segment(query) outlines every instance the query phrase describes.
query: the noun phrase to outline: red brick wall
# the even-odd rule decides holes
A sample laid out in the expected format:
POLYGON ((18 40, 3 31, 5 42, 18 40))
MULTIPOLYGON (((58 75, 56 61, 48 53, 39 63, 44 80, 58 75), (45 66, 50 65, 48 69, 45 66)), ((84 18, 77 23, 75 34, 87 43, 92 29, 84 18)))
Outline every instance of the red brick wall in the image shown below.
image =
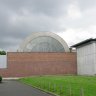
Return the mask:
POLYGON ((22 77, 36 75, 50 75, 59 74, 57 75, 66 74, 76 74, 77 72, 76 54, 77 53, 25 53, 13 52, 9 52, 7 55, 7 69, 0 69, 0 75, 4 76, 5 77, 22 77))

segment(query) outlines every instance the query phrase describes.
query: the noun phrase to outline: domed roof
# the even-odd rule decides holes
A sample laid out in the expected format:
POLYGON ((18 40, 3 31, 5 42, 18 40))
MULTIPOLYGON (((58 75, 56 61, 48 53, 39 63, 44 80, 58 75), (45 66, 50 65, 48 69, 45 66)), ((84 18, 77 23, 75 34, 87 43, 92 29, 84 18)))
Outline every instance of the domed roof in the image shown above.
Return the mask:
POLYGON ((69 49, 67 44, 62 38, 55 34, 51 32, 33 32, 31 35, 26 38, 20 46, 19 50, 17 51, 22 52, 69 52, 69 49))

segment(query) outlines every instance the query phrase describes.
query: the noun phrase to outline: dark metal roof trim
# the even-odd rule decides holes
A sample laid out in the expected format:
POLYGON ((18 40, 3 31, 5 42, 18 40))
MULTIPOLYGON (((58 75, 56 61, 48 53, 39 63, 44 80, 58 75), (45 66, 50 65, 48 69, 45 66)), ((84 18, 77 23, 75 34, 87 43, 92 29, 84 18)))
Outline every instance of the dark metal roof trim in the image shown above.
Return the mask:
POLYGON ((95 39, 91 38, 88 39, 81 42, 71 46, 72 47, 77 47, 83 45, 92 41, 96 41, 96 37, 95 39))

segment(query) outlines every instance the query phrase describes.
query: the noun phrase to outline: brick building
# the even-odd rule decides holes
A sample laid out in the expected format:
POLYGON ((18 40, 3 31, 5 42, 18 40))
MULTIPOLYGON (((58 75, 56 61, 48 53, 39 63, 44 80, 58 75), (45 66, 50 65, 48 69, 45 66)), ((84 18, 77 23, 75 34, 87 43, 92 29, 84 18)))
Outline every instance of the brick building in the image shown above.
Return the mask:
POLYGON ((5 77, 22 77, 36 75, 56 75, 73 74, 77 74, 76 52, 70 52, 67 44, 62 38, 55 34, 50 32, 38 32, 36 33, 32 33, 32 35, 31 35, 25 39, 18 50, 18 52, 8 52, 7 55, 7 60, 6 64, 1 64, 2 66, 2 68, 0 68, 0 75, 4 76, 5 77))

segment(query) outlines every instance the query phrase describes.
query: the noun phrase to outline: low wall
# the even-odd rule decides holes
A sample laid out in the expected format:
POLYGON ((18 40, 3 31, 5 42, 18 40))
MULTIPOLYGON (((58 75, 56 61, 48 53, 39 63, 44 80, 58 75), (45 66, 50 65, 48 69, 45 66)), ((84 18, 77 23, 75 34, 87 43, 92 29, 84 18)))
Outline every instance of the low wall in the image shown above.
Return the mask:
POLYGON ((22 53, 18 52, 11 52, 7 53, 7 68, 5 69, 0 69, 0 75, 4 76, 5 77, 22 77, 36 75, 54 75, 61 74, 59 75, 64 74, 77 74, 77 66, 76 57, 76 53, 26 53, 20 52, 22 53))
POLYGON ((7 68, 7 56, 5 55, 0 55, 0 69, 5 68, 7 68))

